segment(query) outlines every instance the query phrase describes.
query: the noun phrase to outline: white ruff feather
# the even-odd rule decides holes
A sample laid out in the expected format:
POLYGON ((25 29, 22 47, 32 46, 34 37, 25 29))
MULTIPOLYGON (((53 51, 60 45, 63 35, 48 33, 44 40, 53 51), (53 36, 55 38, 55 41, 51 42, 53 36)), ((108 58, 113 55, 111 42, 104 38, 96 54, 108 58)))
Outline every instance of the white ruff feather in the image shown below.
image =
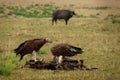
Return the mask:
POLYGON ((63 56, 59 56, 58 58, 58 62, 59 64, 62 63, 63 59, 63 56))

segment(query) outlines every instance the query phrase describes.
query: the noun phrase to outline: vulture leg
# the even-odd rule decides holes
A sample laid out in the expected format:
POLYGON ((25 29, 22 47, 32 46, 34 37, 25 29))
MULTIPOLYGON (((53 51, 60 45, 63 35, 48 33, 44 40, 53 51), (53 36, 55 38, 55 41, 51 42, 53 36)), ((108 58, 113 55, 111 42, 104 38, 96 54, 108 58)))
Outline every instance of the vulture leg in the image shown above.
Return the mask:
POLYGON ((35 63, 37 61, 36 56, 36 51, 33 51, 32 54, 32 59, 34 59, 35 63))
POLYGON ((58 64, 61 64, 63 60, 63 56, 59 56, 58 59, 58 64))

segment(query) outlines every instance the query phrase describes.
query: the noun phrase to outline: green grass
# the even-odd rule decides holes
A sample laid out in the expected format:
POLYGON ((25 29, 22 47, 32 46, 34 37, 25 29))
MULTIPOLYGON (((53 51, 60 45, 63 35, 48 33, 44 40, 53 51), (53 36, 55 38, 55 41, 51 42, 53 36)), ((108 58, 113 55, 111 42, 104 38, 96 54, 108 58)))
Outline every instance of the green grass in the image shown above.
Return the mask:
POLYGON ((103 10, 110 9, 112 7, 102 6, 99 6, 97 7, 94 8, 98 10, 103 10))
MULTIPOLYGON (((53 4, 54 5, 50 4, 43 4, 45 5, 33 4, 35 5, 30 5, 25 7, 17 6, 9 6, 5 5, 0 7, 0 13, 4 15, 1 15, 0 17, 8 18, 6 17, 15 16, 22 16, 28 18, 47 18, 51 17, 54 10, 60 9, 61 8, 57 6, 53 4)), ((76 13, 78 14, 74 16, 77 18, 90 18, 88 17, 93 18, 97 18, 99 14, 94 15, 92 14, 88 16, 82 14, 76 13)), ((104 7, 102 6, 98 7, 100 6, 96 7, 83 7, 86 9, 105 9, 109 7, 104 7)), ((72 7, 75 5, 71 4, 67 7, 72 7)), ((68 8, 64 8, 62 9, 66 9, 68 8)))
MULTIPOLYGON (((120 59, 119 61, 120 55, 120 24, 117 23, 115 24, 112 23, 111 20, 104 20, 98 17, 102 15, 100 12, 98 12, 94 14, 87 15, 79 13, 68 21, 68 25, 65 25, 64 21, 58 21, 58 23, 52 26, 51 17, 50 19, 52 11, 53 11, 57 9, 60 9, 60 7, 54 5, 48 4, 42 5, 38 3, 39 4, 30 5, 25 7, 15 6, 8 6, 6 5, 0 6, 0 80, 15 80, 13 79, 20 80, 119 80, 120 68, 119 69, 120 63, 120 59), (20 63, 19 60, 20 56, 16 56, 14 52, 13 51, 19 44, 26 40, 34 38, 42 38, 48 37, 54 42, 52 43, 48 43, 46 44, 38 51, 37 58, 43 59, 47 62, 51 61, 52 55, 50 49, 50 48, 59 43, 67 43, 76 46, 81 47, 84 51, 84 53, 80 55, 77 55, 70 58, 79 60, 82 59, 85 61, 85 65, 90 68, 92 67, 96 67, 99 69, 91 71, 82 70, 66 71, 62 70, 62 71, 58 70, 54 71, 50 70, 40 70, 25 68, 21 68, 21 66, 24 66, 25 62, 30 59, 30 55, 26 55, 20 63)), ((101 6, 98 6, 94 7, 83 7, 83 9, 94 10, 105 10, 112 9, 111 7, 101 6)), ((119 18, 120 16, 119 14, 117 15, 111 13, 107 16, 115 18, 119 18)), ((64 8, 68 7, 71 8, 75 8, 75 4, 71 4, 67 6, 64 8)))
POLYGON ((37 52, 40 56, 42 54, 46 54, 48 52, 44 49, 42 48, 37 52))
POLYGON ((0 63, 0 75, 8 75, 6 76, 10 75, 15 68, 18 64, 18 62, 16 61, 18 61, 15 54, 13 53, 1 53, 0 56, 2 56, 2 60, 0 59, 1 60, 0 63), (4 55, 3 56, 3 54, 4 54, 4 55))
MULTIPOLYGON (((0 80, 14 80, 12 79, 21 80, 49 80, 68 80, 66 79, 73 80, 119 80, 120 68, 119 69, 120 63, 119 59, 120 55, 120 48, 119 50, 120 44, 120 31, 119 24, 113 24, 108 20, 102 20, 98 18, 73 18, 69 21, 67 27, 64 22, 65 21, 58 21, 57 26, 56 24, 52 26, 50 18, 24 18, 18 17, 13 19, 9 18, 1 18, 0 24, 0 44, 1 54, 5 55, 4 54, 4 53, 10 51, 11 54, 15 48, 22 42, 29 39, 35 38, 48 37, 52 39, 53 43, 45 44, 41 52, 45 53, 47 54, 41 55, 37 54, 37 57, 41 59, 41 58, 45 58, 43 59, 48 62, 51 61, 51 57, 52 57, 50 50, 50 48, 56 44, 61 43, 67 43, 80 47, 84 49, 84 53, 82 55, 78 55, 71 58, 76 59, 78 59, 76 60, 82 59, 85 61, 85 65, 88 67, 97 67, 98 69, 99 70, 88 71, 82 70, 84 71, 79 70, 71 71, 67 71, 61 70, 63 71, 42 70, 38 70, 26 68, 20 69, 12 69, 11 75, 7 76, 0 76, 0 80)), ((17 60, 17 67, 23 66, 24 65, 26 60, 29 60, 29 56, 25 56, 23 60, 20 63, 18 60, 19 56, 18 55, 16 62, 17 60)), ((1 61, 5 61, 3 56, 0 56, 1 61)), ((10 60, 12 60, 11 57, 10 60)), ((9 65, 10 64, 6 65, 9 66, 9 65)))
POLYGON ((77 18, 85 18, 88 17, 81 14, 78 14, 74 16, 77 18))
POLYGON ((108 17, 119 18, 120 18, 120 14, 108 14, 107 18, 108 17))
POLYGON ((25 7, 17 6, 9 6, 5 5, 0 7, 0 13, 4 15, 0 16, 3 17, 6 15, 11 16, 12 15, 21 16, 29 18, 40 18, 47 17, 51 17, 51 15, 53 11, 59 8, 60 7, 54 6, 56 5, 46 4, 42 5, 36 4, 32 5, 30 5, 25 7))
POLYGON ((98 18, 97 15, 94 15, 92 14, 88 17, 93 18, 98 18))
POLYGON ((17 16, 20 15, 18 16, 29 17, 27 18, 32 17, 39 18, 40 16, 40 15, 39 11, 35 10, 30 11, 32 10, 29 11, 25 8, 21 7, 16 9, 15 9, 9 12, 8 15, 13 15, 13 14, 17 16))
POLYGON ((3 13, 4 13, 4 8, 2 7, 0 7, 0 14, 3 13))
POLYGON ((120 23, 120 14, 108 14, 108 16, 104 19, 107 20, 111 20, 112 23, 120 23))
POLYGON ((102 10, 111 9, 111 7, 103 6, 98 6, 94 7, 83 7, 83 9, 91 9, 102 10))

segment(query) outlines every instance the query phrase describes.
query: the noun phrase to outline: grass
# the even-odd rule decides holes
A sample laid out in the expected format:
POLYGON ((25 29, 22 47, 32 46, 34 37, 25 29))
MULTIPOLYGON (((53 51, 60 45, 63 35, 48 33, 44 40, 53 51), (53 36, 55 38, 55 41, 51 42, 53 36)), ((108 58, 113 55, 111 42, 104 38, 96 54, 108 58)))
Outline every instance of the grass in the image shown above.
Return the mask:
POLYGON ((98 18, 97 15, 92 15, 92 14, 88 17, 94 18, 98 18))
MULTIPOLYGON (((2 15, 0 17, 2 17, 6 18, 12 16, 20 16, 28 18, 47 18, 51 17, 54 10, 59 9, 61 8, 57 6, 53 4, 54 5, 50 4, 43 4, 45 5, 33 4, 35 5, 30 5, 25 7, 17 6, 10 6, 4 5, 0 7, 0 12, 2 15)), ((77 14, 75 17, 78 18, 88 18, 86 17, 90 18, 88 17, 92 18, 96 18, 101 14, 96 15, 98 14, 95 15, 91 14, 88 16, 78 13, 77 14)), ((94 9, 102 9, 103 8, 104 10, 104 7, 95 7, 93 8, 92 9, 96 8, 94 9)), ((71 4, 67 7, 72 7, 75 5, 71 4)), ((90 7, 85 7, 85 9, 88 8, 90 7)), ((62 9, 66 9, 68 8, 64 8, 62 9)), ((89 8, 91 9, 91 7, 89 8)), ((106 7, 105 8, 106 10, 106 7)))
POLYGON ((119 18, 120 18, 120 14, 108 14, 107 18, 108 17, 119 18))
POLYGON ((91 9, 102 10, 111 9, 111 7, 103 6, 98 6, 94 7, 83 7, 83 9, 91 9))
POLYGON ((4 8, 2 7, 0 7, 0 14, 3 13, 4 13, 4 8))
MULTIPOLYGON (((104 20, 100 18, 98 18, 99 14, 100 16, 103 15, 99 12, 92 14, 86 16, 85 14, 81 14, 81 12, 74 17, 72 18, 68 21, 68 25, 65 25, 64 21, 58 21, 58 23, 54 25, 53 26, 51 20, 50 16, 51 12, 56 9, 60 9, 57 6, 48 4, 42 5, 38 4, 34 4, 27 6, 23 7, 19 6, 11 6, 3 5, 5 6, 0 6, 0 55, 0 80, 14 80, 12 79, 21 80, 73 80, 119 80, 120 78, 119 76, 120 72, 120 59, 119 61, 120 55, 120 26, 118 23, 114 24, 109 20, 104 20), (30 59, 30 55, 26 55, 23 60, 19 63, 19 56, 16 57, 14 52, 13 51, 19 44, 26 40, 34 38, 42 38, 40 37, 45 38, 43 37, 48 37, 52 39, 53 43, 48 43, 44 45, 42 49, 38 51, 37 57, 41 59, 41 58, 45 60, 47 62, 51 61, 51 55, 50 48, 59 43, 67 43, 80 47, 84 50, 83 54, 72 57, 70 58, 79 60, 82 59, 85 61, 85 65, 90 68, 92 67, 96 67, 99 69, 91 71, 82 70, 66 71, 62 70, 62 71, 58 70, 54 71, 50 70, 40 70, 25 68, 19 68, 24 65, 26 61, 30 59), (40 55, 43 54, 45 55, 40 55)), ((105 11, 103 10, 113 9, 112 7, 100 6, 96 6, 98 7, 86 7, 89 11, 94 10, 98 10, 105 11)), ((119 18, 119 15, 115 15, 111 13, 107 16, 111 16, 115 18, 119 18)), ((75 4, 69 4, 70 8, 75 8, 75 4)))
POLYGON ((17 6, 9 6, 5 5, 0 7, 0 13, 5 14, 0 17, 4 17, 6 15, 11 16, 12 15, 21 16, 29 18, 38 18, 47 17, 51 17, 52 12, 57 9, 60 8, 54 5, 46 4, 43 5, 35 4, 34 5, 30 5, 25 7, 17 6))
MULTIPOLYGON (((44 48, 43 51, 44 53, 44 49, 46 54, 42 55, 37 55, 38 58, 44 58, 45 61, 51 61, 51 55, 50 48, 54 45, 58 43, 68 43, 73 45, 78 46, 84 49, 84 53, 82 55, 78 55, 71 58, 79 60, 80 59, 84 59, 85 61, 85 65, 89 67, 97 67, 98 69, 99 70, 87 71, 61 71, 41 70, 36 70, 27 68, 19 69, 13 69, 13 70, 10 76, 0 76, 0 79, 9 80, 14 80, 12 79, 20 80, 18 79, 25 80, 40 80, 38 79, 45 80, 57 80, 55 79, 62 80, 67 80, 65 79, 73 80, 111 80, 116 79, 114 80, 119 80, 120 68, 119 58, 120 52, 119 54, 120 48, 119 50, 120 41, 120 37, 119 33, 120 31, 119 24, 113 24, 107 20, 101 20, 98 18, 91 18, 93 19, 85 18, 72 18, 69 22, 67 26, 65 25, 63 21, 59 21, 57 25, 56 24, 52 26, 51 23, 51 19, 49 18, 40 18, 42 19, 34 18, 22 18, 18 17, 13 19, 7 18, 8 19, 3 18, 0 22, 1 23, 0 32, 2 39, 0 41, 1 45, 2 53, 9 51, 13 52, 13 49, 17 47, 20 43, 26 40, 33 38, 48 37, 52 39, 53 43, 46 44, 46 45, 42 47, 44 48)), ((20 63, 18 60, 19 66, 25 65, 25 61, 29 59, 29 56, 25 56, 23 60, 20 63)), ((1 55, 0 59, 2 59, 1 55)))
POLYGON ((42 54, 46 54, 48 52, 44 49, 42 48, 37 52, 40 56, 42 54))
POLYGON ((1 55, 3 59, 0 61, 0 75, 7 75, 7 76, 11 74, 14 69, 17 65, 18 63, 17 64, 17 59, 14 53, 3 53, 6 55, 1 54, 0 57, 1 55))
POLYGON ((88 17, 81 14, 78 14, 74 16, 77 18, 85 18, 88 17))
POLYGON ((107 20, 111 20, 112 23, 120 23, 120 14, 115 15, 117 14, 108 14, 108 16, 104 19, 107 20))

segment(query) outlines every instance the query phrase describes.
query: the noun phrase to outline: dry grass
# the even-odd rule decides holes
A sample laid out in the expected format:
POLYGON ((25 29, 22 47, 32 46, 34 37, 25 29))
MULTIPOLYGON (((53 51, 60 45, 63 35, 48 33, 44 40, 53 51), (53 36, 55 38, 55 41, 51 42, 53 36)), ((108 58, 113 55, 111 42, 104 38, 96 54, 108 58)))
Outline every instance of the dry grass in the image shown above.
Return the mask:
MULTIPOLYGON (((38 70, 26 68, 20 69, 14 69, 14 70, 10 76, 1 76, 0 74, 0 80, 14 80, 12 79, 21 80, 72 80, 119 80, 120 78, 119 76, 120 72, 120 63, 119 59, 120 55, 120 24, 118 23, 114 23, 114 24, 110 21, 101 19, 101 15, 115 13, 116 10, 116 14, 120 13, 119 11, 120 7, 116 4, 119 4, 119 0, 108 0, 110 1, 108 4, 107 0, 96 0, 91 1, 86 0, 82 1, 84 3, 81 3, 81 0, 70 0, 68 4, 77 4, 74 7, 78 12, 83 14, 89 12, 88 14, 96 13, 101 12, 100 18, 71 18, 67 26, 65 25, 63 21, 58 21, 58 25, 51 25, 51 18, 26 18, 18 16, 16 17, 0 18, 0 55, 9 52, 13 53, 13 49, 15 48, 22 42, 29 39, 34 38, 48 37, 52 39, 54 43, 50 44, 46 44, 43 48, 47 51, 47 53, 42 55, 38 55, 39 58, 44 58, 46 62, 51 60, 51 55, 50 48, 54 45, 58 43, 68 43, 73 45, 78 46, 84 49, 84 53, 82 55, 78 55, 71 58, 76 59, 81 59, 85 60, 85 65, 89 67, 97 67, 98 69, 99 70, 87 71, 83 70, 82 72, 81 70, 75 71, 62 71, 42 70, 38 70), (112 7, 111 11, 107 10, 101 10, 103 11, 95 10, 91 10, 87 9, 86 11, 79 7, 94 6, 98 5, 102 6, 108 6, 112 7), (81 6, 78 6, 80 2, 81 6)), ((5 0, 1 0, 0 2, 1 4, 14 5, 16 4, 24 6, 29 5, 32 3, 37 3, 35 2, 41 3, 42 0, 26 0, 27 4, 21 0, 17 1, 15 0, 12 2, 9 0, 5 3, 5 0)), ((20 63, 18 60, 18 62, 20 66, 24 65, 25 61, 31 58, 28 54, 20 63)), ((64 5, 64 2, 60 0, 60 2, 59 3, 54 0, 44 0, 49 2, 53 1, 56 5, 64 5)), ((4 56, 0 56, 0 60, 2 61, 4 56)), ((65 0, 65 3, 67 3, 67 0, 65 0)))
MULTIPOLYGON (((78 46, 84 49, 85 50, 84 54, 72 57, 74 58, 72 59, 83 59, 85 60, 85 64, 89 67, 96 67, 100 69, 93 71, 60 71, 42 70, 26 69, 28 68, 19 69, 15 69, 11 75, 6 77, 7 76, 1 76, 1 80, 3 79, 6 80, 14 80, 12 79, 21 80, 57 80, 55 79, 62 80, 67 80, 65 79, 74 80, 111 80, 116 79, 114 80, 119 80, 120 69, 119 66, 120 66, 119 57, 120 38, 119 31, 120 33, 119 25, 118 23, 114 24, 113 24, 109 21, 105 21, 98 19, 91 19, 87 18, 83 19, 78 18, 74 18, 69 21, 69 25, 66 26, 63 21, 59 21, 57 25, 52 26, 51 23, 51 19, 49 18, 36 19, 30 18, 22 18, 18 17, 11 20, 10 18, 4 19, 4 17, 1 21, 0 30, 0 34, 1 39, 0 41, 1 47, 0 47, 3 51, 2 54, 6 51, 11 51, 15 48, 22 42, 27 39, 43 37, 48 37, 52 39, 54 43, 50 44, 45 44, 44 48, 47 52, 47 54, 42 55, 38 55, 39 58, 43 58, 47 61, 51 60, 51 55, 50 48, 54 45, 62 42, 67 43, 78 46)), ((22 62, 20 62, 20 65, 24 65, 25 61, 29 59, 31 57, 27 56, 26 55, 22 62)))
POLYGON ((26 6, 28 6, 32 4, 53 4, 58 6, 62 8, 63 10, 63 8, 66 9, 74 10, 75 12, 79 14, 83 14, 87 16, 91 14, 94 15, 98 13, 100 14, 100 16, 99 14, 100 18, 105 18, 109 13, 114 14, 120 14, 120 9, 119 11, 120 7, 120 1, 118 0, 89 0, 91 1, 87 0, 63 0, 65 1, 61 0, 57 1, 58 0, 18 0, 20 1, 14 0, 0 0, 0 4, 4 5, 17 6, 23 6, 21 7, 26 6), (87 9, 83 9, 83 7, 96 7, 99 6, 112 7, 112 9, 102 10, 93 10, 95 9, 91 10, 87 9))
POLYGON ((42 4, 51 3, 61 6, 68 4, 67 5, 71 4, 75 4, 77 6, 87 6, 85 5, 92 6, 99 6, 100 5, 105 6, 120 7, 120 4, 119 6, 120 1, 118 0, 90 0, 92 1, 84 0, 85 1, 81 0, 83 1, 79 0, 63 0, 65 1, 61 0, 58 1, 54 0, 24 0, 26 1, 22 0, 18 0, 20 1, 14 0, 1 0, 0 2, 1 4, 14 5, 12 6, 16 5, 23 6, 27 6, 34 3, 35 5, 35 3, 42 4))

